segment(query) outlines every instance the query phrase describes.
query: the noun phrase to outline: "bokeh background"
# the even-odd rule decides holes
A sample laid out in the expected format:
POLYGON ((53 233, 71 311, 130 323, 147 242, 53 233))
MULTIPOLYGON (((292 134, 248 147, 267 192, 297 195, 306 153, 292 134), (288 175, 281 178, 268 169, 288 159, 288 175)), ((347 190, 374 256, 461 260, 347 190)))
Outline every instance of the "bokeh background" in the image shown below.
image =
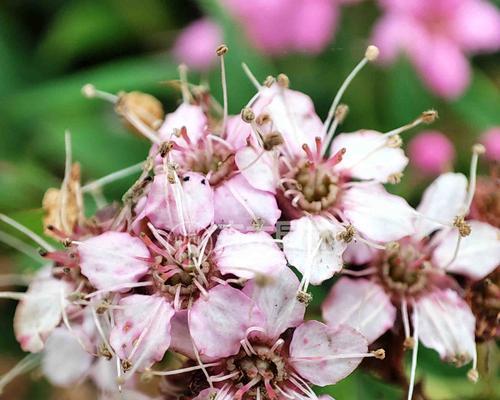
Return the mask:
MULTIPOLYGON (((3 0, 0 4, 0 211, 41 233, 41 200, 46 189, 60 184, 64 166, 64 130, 72 132, 74 158, 82 164, 83 183, 144 160, 149 144, 127 130, 108 103, 84 98, 79 89, 89 81, 100 89, 111 92, 138 90, 153 94, 163 102, 166 111, 172 111, 181 99, 173 80, 178 79, 177 63, 190 60, 190 49, 214 53, 218 36, 212 31, 202 30, 180 44, 175 42, 186 26, 202 17, 208 17, 219 27, 222 41, 229 46, 226 62, 230 112, 238 113, 255 91, 240 66, 245 61, 259 80, 283 72, 289 76, 292 88, 306 92, 313 98, 318 113, 323 119, 340 84, 363 55, 374 29, 384 12, 379 2, 332 0, 336 21, 319 27, 304 16, 297 19, 306 33, 316 29, 327 29, 326 39, 305 49, 291 46, 271 50, 248 35, 249 31, 222 1, 152 0, 3 0)), ((346 131, 368 128, 386 131, 411 121, 423 111, 432 108, 439 111, 440 119, 432 126, 454 142, 455 156, 449 167, 467 173, 471 147, 487 129, 500 125, 500 54, 491 51, 470 58, 472 73, 470 83, 459 95, 442 97, 424 83, 409 59, 403 55, 390 65, 368 65, 352 84, 342 101, 350 106, 349 116, 341 128, 346 131)), ((466 379, 466 368, 459 369, 443 364, 435 353, 423 349, 419 355, 418 377, 425 376, 425 390, 430 399, 500 399, 495 369, 475 386, 466 379)), ((36 370, 29 375, 16 379, 0 397, 7 399, 91 399, 83 386, 62 390, 51 388, 36 370)), ((400 399, 404 392, 361 372, 357 372, 327 391, 338 399, 400 399)), ((22 355, 13 335, 12 324, 15 302, 0 301, 0 374, 9 370, 22 355)), ((401 183, 389 189, 403 195, 413 204, 417 203, 423 187, 434 177, 411 164, 401 183)), ((40 261, 23 256, 0 243, 0 273, 28 272, 40 266, 40 261)), ((210 69, 210 57, 204 57, 203 71, 189 70, 190 82, 207 82, 216 98, 221 99, 220 73, 216 63, 210 69)), ((104 194, 108 200, 119 199, 132 181, 132 177, 105 187, 104 194)), ((265 35, 280 35, 288 23, 276 23, 265 35)), ((260 12, 266 14, 265 3, 247 1, 247 7, 261 7, 260 12)), ((426 127, 413 130, 404 136, 406 142, 426 127)), ((441 74, 454 74, 451 61, 441 74)), ((327 288, 319 288, 315 298, 320 298, 327 288)), ((17 235, 5 226, 1 226, 0 231, 17 235)), ((487 165, 483 162, 479 169, 487 174, 487 165)), ((256 18, 254 14, 247 22, 255 25, 256 18)), ((489 2, 498 9, 500 1, 489 2)), ((88 198, 91 211, 94 203, 88 198)))

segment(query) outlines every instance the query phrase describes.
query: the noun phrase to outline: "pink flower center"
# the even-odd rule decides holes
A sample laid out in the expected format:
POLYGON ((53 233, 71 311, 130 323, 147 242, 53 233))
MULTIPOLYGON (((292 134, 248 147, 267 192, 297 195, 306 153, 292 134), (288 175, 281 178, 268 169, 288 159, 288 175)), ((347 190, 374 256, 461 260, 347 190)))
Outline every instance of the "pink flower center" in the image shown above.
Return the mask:
POLYGON ((302 160, 297 166, 291 170, 283 180, 284 196, 291 200, 293 206, 307 212, 314 213, 319 213, 332 207, 335 203, 339 195, 340 190, 339 185, 339 177, 332 173, 332 168, 325 163, 313 165, 307 160, 302 160))

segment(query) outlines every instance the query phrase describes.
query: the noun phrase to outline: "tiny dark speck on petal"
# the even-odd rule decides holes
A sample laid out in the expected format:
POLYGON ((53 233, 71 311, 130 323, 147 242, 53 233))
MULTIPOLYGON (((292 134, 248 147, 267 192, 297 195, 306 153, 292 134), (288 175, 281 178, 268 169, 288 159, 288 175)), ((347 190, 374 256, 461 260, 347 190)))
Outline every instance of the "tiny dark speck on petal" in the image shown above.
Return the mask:
POLYGON ((204 179, 202 179, 201 182, 204 186, 206 184, 206 180, 204 179))
POLYGON ((190 179, 190 177, 189 176, 185 176, 183 179, 183 181, 189 181, 190 179))

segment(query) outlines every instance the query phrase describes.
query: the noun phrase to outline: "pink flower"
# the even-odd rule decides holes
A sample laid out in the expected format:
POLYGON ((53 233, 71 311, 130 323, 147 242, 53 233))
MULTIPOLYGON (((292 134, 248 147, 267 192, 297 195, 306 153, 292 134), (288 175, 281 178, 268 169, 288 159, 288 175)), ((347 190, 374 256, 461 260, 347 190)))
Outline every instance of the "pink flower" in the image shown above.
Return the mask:
POLYGON ((191 335, 201 355, 209 356, 215 366, 207 368, 208 376, 214 376, 214 383, 217 389, 232 393, 237 400, 250 394, 260 392, 264 397, 275 398, 294 396, 300 398, 304 395, 309 397, 312 392, 310 388, 311 384, 322 386, 335 383, 350 374, 365 356, 375 356, 367 351, 367 341, 357 332, 351 328, 343 326, 332 329, 317 321, 303 321, 305 306, 296 299, 299 281, 289 269, 285 269, 275 283, 263 286, 250 280, 241 292, 229 286, 220 285, 210 293, 208 297, 195 305, 189 314, 191 335), (293 336, 283 334, 288 328, 294 328, 293 336))
POLYGON ((483 133, 481 137, 481 141, 484 145, 486 149, 486 157, 491 161, 496 161, 496 162, 500 161, 500 127, 494 127, 483 133))
POLYGON ((443 272, 460 274, 475 280, 483 278, 497 267, 500 256, 500 245, 498 241, 498 229, 483 222, 463 220, 463 213, 467 212, 468 184, 466 177, 458 173, 447 173, 438 177, 427 189, 417 210, 422 217, 417 221, 415 234, 399 240, 398 244, 375 252, 367 263, 366 276, 372 275, 371 279, 359 279, 341 278, 333 288, 323 307, 323 315, 328 324, 334 328, 341 321, 360 331, 371 343, 395 324, 396 310, 400 308, 408 346, 412 344, 408 312, 412 309, 413 339, 439 352, 442 359, 462 366, 472 360, 474 372, 476 367, 475 333, 475 319, 468 305, 455 291, 456 283, 443 272))
POLYGON ((276 83, 270 87, 261 87, 251 108, 256 116, 253 129, 247 125, 247 135, 252 138, 247 145, 237 151, 235 161, 243 178, 254 186, 275 193, 284 216, 292 220, 290 233, 284 237, 284 251, 290 263, 303 273, 305 289, 309 283, 318 284, 329 278, 342 267, 342 255, 353 235, 380 242, 396 240, 413 232, 414 212, 404 199, 388 193, 381 184, 397 181, 408 161, 395 136, 406 128, 385 133, 368 130, 334 136, 325 127, 315 112, 313 103, 307 95, 281 86, 276 83), (273 137, 275 131, 279 132, 279 140, 271 147, 267 138, 273 137))
POLYGON ((335 30, 338 14, 338 6, 334 1, 326 0, 281 0, 273 1, 259 0, 251 2, 239 0, 221 0, 229 11, 243 26, 247 35, 254 46, 269 54, 280 54, 289 51, 294 51, 310 53, 317 53, 323 50, 331 40, 335 30))
POLYGON ((428 131, 417 134, 409 143, 408 148, 410 161, 419 172, 431 175, 437 175, 445 171, 450 168, 455 156, 455 151, 452 143, 445 135, 437 131, 428 131))
POLYGON ((220 27, 214 22, 207 18, 203 18, 193 22, 182 31, 175 41, 172 51, 177 62, 186 64, 190 68, 201 71, 209 70, 214 65, 217 58, 215 50, 222 41, 222 33, 220 27))
POLYGON ((468 54, 497 51, 500 47, 500 13, 494 5, 482 0, 380 0, 385 12, 374 28, 373 42, 380 47, 382 62, 393 62, 399 51, 404 51, 414 65, 428 87, 438 95, 448 98, 454 98, 460 95, 468 85, 470 78, 470 70, 467 58, 468 54))

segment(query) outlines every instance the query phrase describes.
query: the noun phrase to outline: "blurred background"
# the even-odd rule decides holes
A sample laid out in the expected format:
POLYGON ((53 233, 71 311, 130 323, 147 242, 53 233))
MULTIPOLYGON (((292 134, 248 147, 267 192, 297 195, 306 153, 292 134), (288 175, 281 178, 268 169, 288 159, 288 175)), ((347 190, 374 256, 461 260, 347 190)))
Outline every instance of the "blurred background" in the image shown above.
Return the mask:
MULTIPOLYGON (((498 150, 500 118, 500 1, 454 0, 357 0, 198 0, 98 0, 3 0, 0 4, 0 211, 41 233, 41 200, 47 188, 60 185, 64 170, 64 130, 72 131, 73 158, 81 163, 84 183, 144 160, 148 150, 148 142, 130 133, 107 103, 82 97, 80 88, 88 82, 107 92, 138 90, 151 93, 161 100, 167 113, 180 103, 180 95, 172 81, 178 79, 178 63, 188 64, 190 82, 208 84, 217 99, 222 100, 219 68, 214 49, 222 42, 229 46, 226 62, 230 113, 238 113, 255 91, 240 65, 245 62, 259 81, 282 72, 290 77, 291 87, 311 95, 319 115, 324 118, 339 86, 364 54, 367 45, 374 42, 381 48, 381 61, 367 66, 351 85, 343 99, 351 110, 341 130, 348 132, 363 128, 386 131, 414 120, 424 109, 437 109, 441 118, 430 127, 417 128, 403 137, 414 159, 400 184, 389 188, 416 204, 424 186, 440 172, 454 168, 467 173, 472 143, 489 140, 498 150), (430 131, 419 140, 410 140, 423 131, 430 131)), ((425 375, 425 387, 430 399, 494 399, 495 380, 485 379, 475 386, 466 380, 466 369, 456 369, 441 363, 435 353, 423 350, 419 356, 419 376, 425 375)), ((52 389, 37 372, 17 379, 2 394, 4 399, 90 399, 83 386, 66 390, 52 389)), ((399 399, 404 393, 360 371, 326 391, 339 399, 399 399)), ((12 324, 15 302, 7 300, 0 303, 0 374, 7 372, 22 355, 13 335, 12 324)), ((0 272, 4 274, 39 268, 40 260, 23 256, 0 243, 0 272)), ((107 186, 103 192, 108 200, 119 199, 134 177, 107 186)), ((488 175, 488 163, 483 161, 480 170, 488 175)), ((0 231, 19 237, 4 225, 0 231)))

